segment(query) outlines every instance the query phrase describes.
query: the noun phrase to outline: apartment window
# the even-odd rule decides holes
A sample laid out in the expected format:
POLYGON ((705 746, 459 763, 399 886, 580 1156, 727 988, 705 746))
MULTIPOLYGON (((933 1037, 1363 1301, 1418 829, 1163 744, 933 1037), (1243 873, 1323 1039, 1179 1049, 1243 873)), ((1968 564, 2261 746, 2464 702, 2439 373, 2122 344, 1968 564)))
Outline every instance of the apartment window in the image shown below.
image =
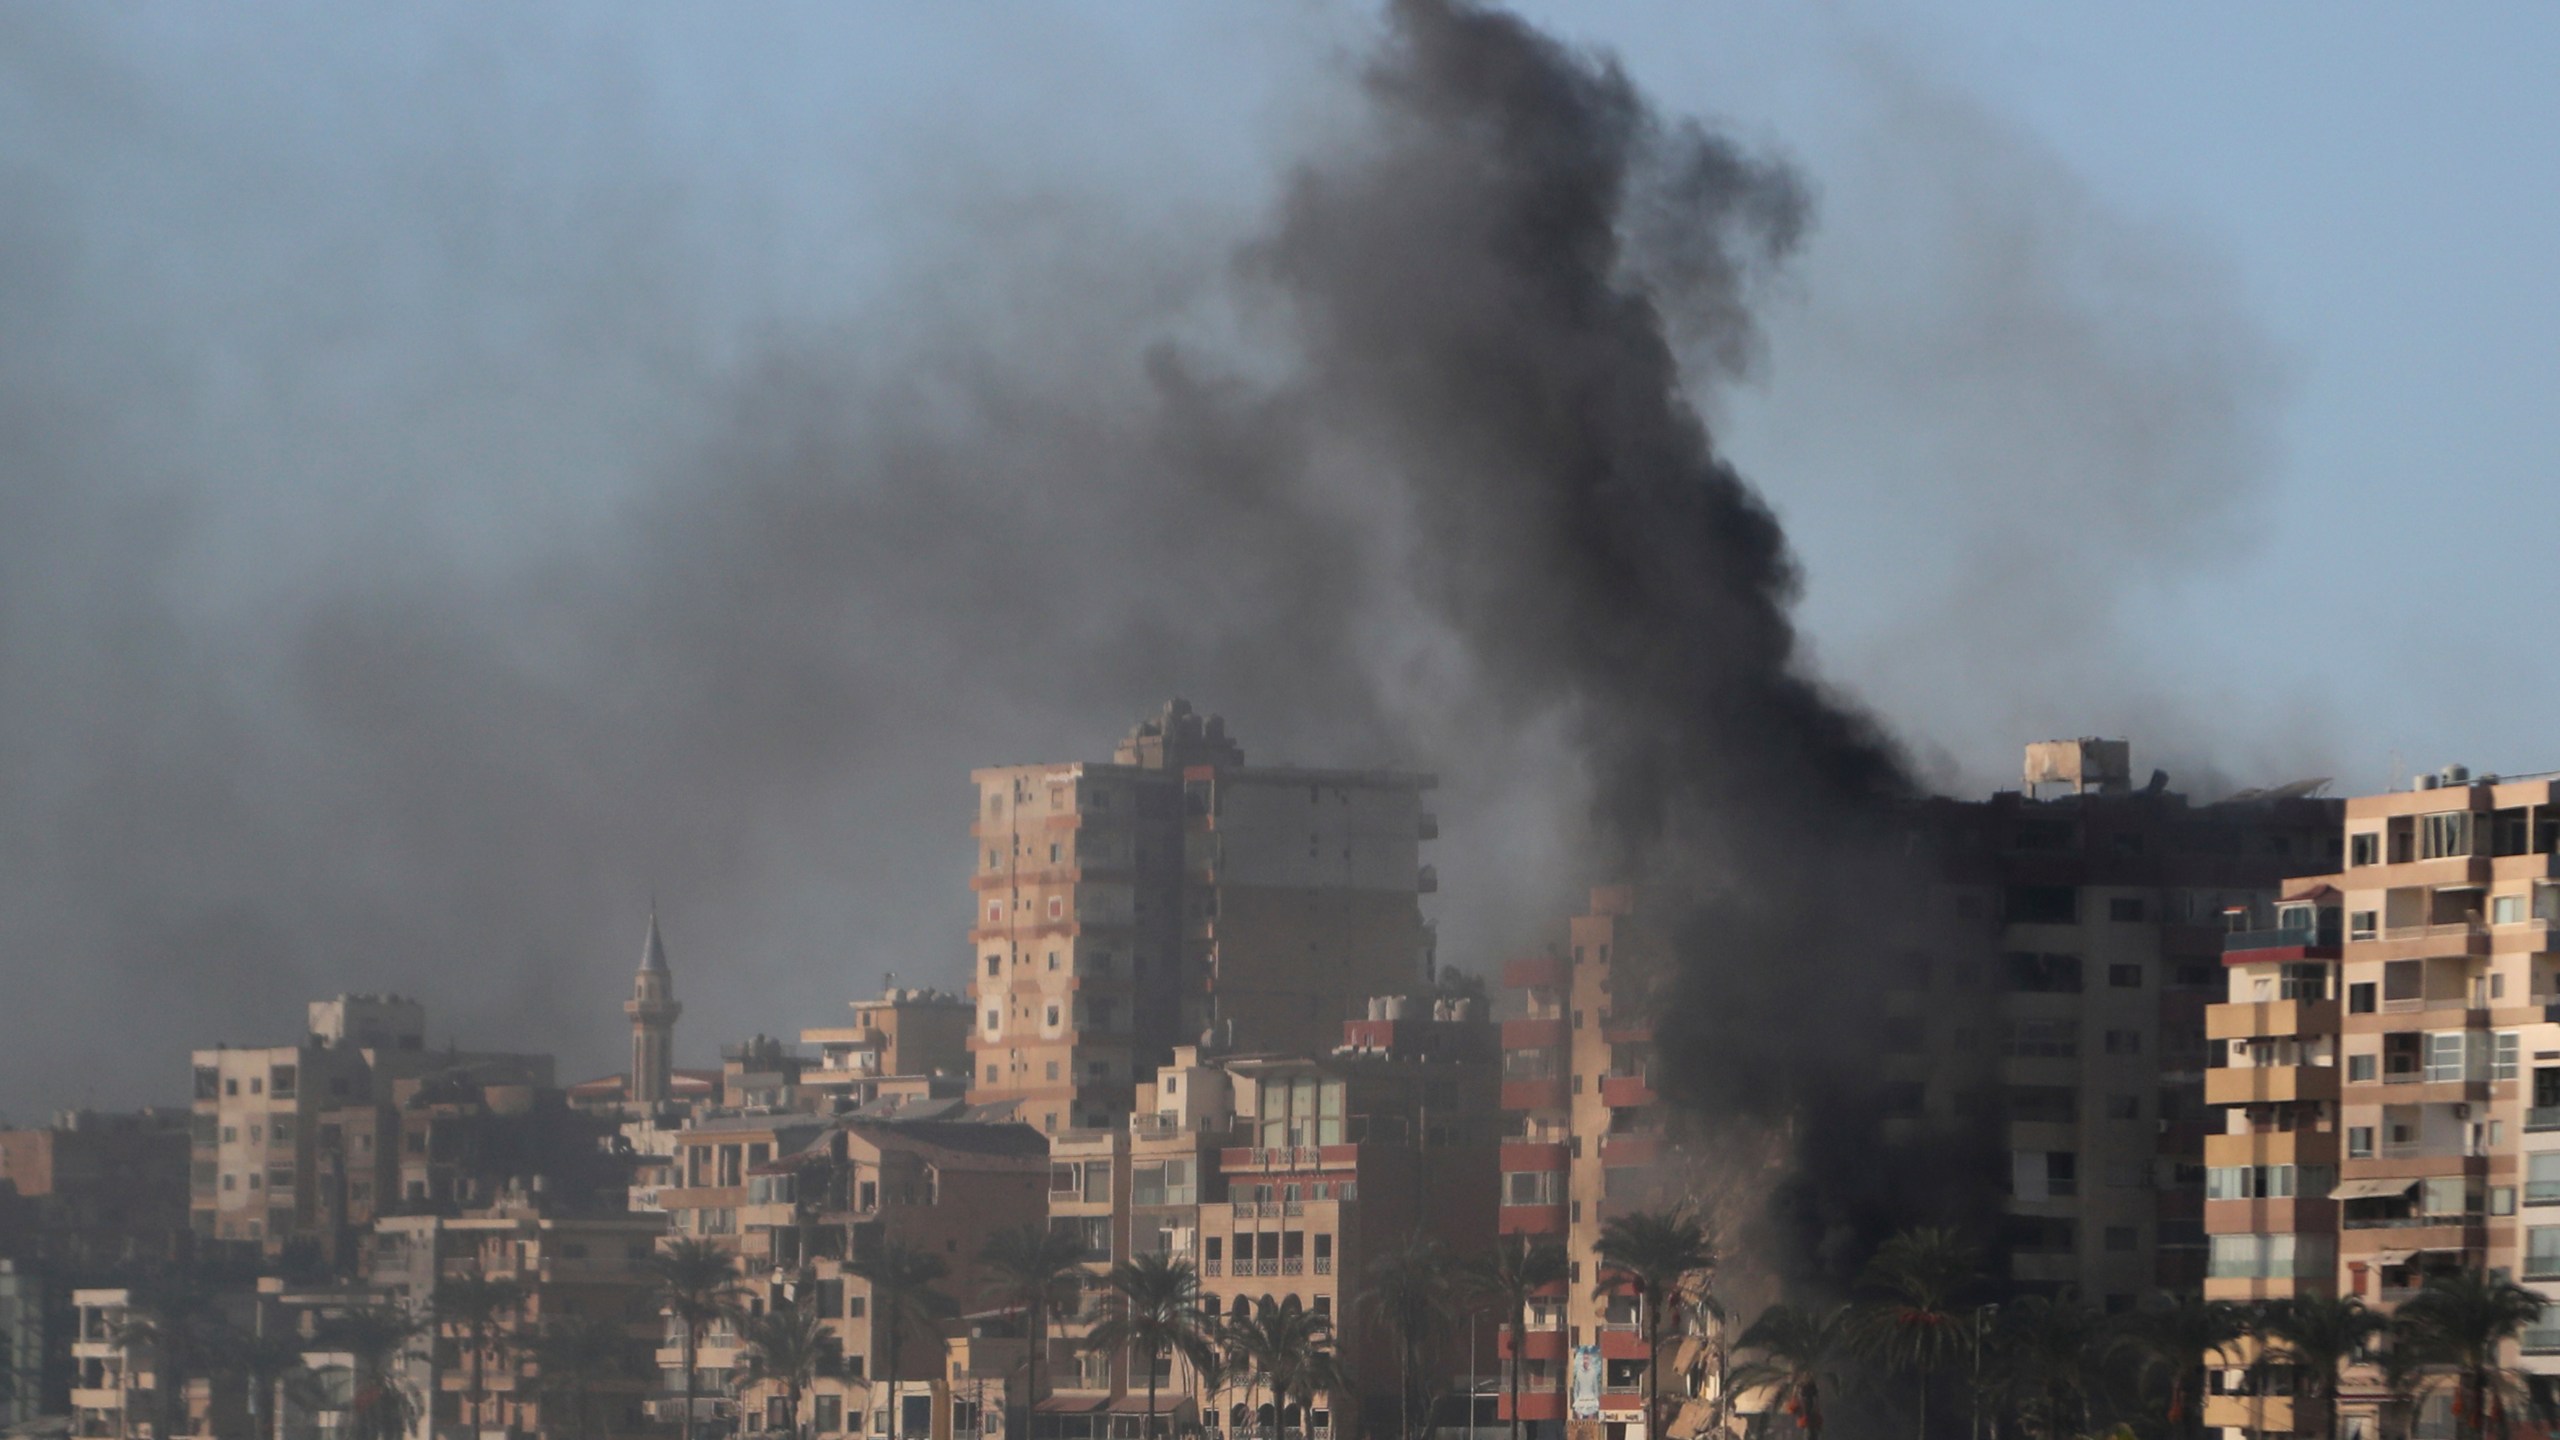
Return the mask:
POLYGON ((2529 1154, 2524 1199, 2527 1205, 2560 1204, 2560 1151, 2529 1154))
POLYGON ((2350 1158, 2371 1158, 2374 1153, 2374 1128, 2367 1126, 2354 1126, 2347 1129, 2348 1154, 2350 1158))
POLYGON ((2077 955, 2028 952, 2008 952, 2004 958, 2010 989, 2025 993, 2079 993, 2082 989, 2081 960, 2077 955))
POLYGON ((2520 1076, 2520 1033, 2515 1031, 2502 1031, 2494 1034, 2491 1078, 2496 1081, 2512 1081, 2520 1076))
POLYGON ((2357 867, 2370 866, 2379 863, 2380 851, 2380 833, 2367 831, 2349 835, 2348 845, 2350 866, 2357 867))
POLYGON ((2532 915, 2535 920, 2560 922, 2560 883, 2546 882, 2537 882, 2532 889, 2532 915))
POLYGON ((2108 918, 2112 923, 2141 923, 2147 919, 2147 906, 2141 897, 2116 897, 2110 899, 2108 906, 2108 918))
POLYGON ((1504 1204, 1516 1206, 1540 1206, 1564 1203, 1564 1173, 1560 1171, 1506 1172, 1502 1177, 1504 1204))
POLYGON ((2015 1020, 2000 1022, 2002 1054, 2016 1058, 2069 1058, 2078 1055, 2078 1022, 2067 1020, 2015 1020))
POLYGON ((2064 1086, 2010 1086, 2004 1094, 2008 1120, 2014 1123, 2040 1123, 2071 1124, 2077 1120, 2077 1090, 2064 1086))
POLYGON ((2421 858, 2440 858, 2472 854, 2473 816, 2469 811, 2450 811, 2421 816, 2421 858))
POLYGON ((2053 1151, 2046 1154, 2046 1180, 2048 1193, 2055 1197, 2069 1197, 2077 1194, 2077 1152, 2053 1151))
POLYGON ((2368 1014, 2377 1012, 2377 987, 2372 981, 2348 985, 2348 1008, 2350 1013, 2368 1014))
POLYGON ((2362 1054, 2348 1057, 2348 1081, 2355 1083, 2370 1083, 2377 1078, 2377 1056, 2372 1054, 2362 1054))
POLYGON ((2140 988, 2143 983, 2143 969, 2139 963, 2114 963, 2108 967, 2109 985, 2114 988, 2140 988))
POLYGON ((2105 1033, 2104 1043, 2105 1053, 2112 1055, 2139 1055, 2142 1051, 2142 1037, 2139 1031, 2123 1030, 2110 1030, 2105 1033))
POLYGON ((1046 1026, 1055 1027, 1060 1024, 1061 1014, 1059 1005, 1053 1003, 1046 1006, 1045 1017, 1046 1026))
POLYGON ((2527 1227, 2524 1262, 2524 1279, 2560 1279, 2560 1227, 2527 1227))
POLYGON ((2115 1094, 2107 1096, 2106 1115, 2111 1120, 2140 1120, 2140 1098, 2136 1095, 2115 1094))
POLYGON ((985 957, 985 974, 991 978, 1000 976, 1001 970, 1001 955, 992 953, 985 957))
POLYGON ((2010 924, 2076 924, 2078 920, 2078 891, 2070 886, 2030 885, 2011 885, 2003 890, 2003 918, 2010 924))
POLYGON ((1060 1066, 1058 1061, 1048 1061, 1045 1065, 1045 1079, 1054 1082, 1060 1079, 1060 1066))
POLYGON ((2526 918, 2525 897, 2520 895, 2502 895, 2493 897, 2491 901, 2491 920, 2493 924, 2506 925, 2522 923, 2526 918))

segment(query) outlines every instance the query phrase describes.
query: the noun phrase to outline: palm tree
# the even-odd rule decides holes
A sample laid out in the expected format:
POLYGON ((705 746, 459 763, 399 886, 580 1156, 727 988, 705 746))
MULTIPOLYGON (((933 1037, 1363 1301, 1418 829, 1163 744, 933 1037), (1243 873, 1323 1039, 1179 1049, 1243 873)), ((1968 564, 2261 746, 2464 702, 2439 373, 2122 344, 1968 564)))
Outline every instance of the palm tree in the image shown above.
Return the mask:
POLYGON ((779 1301, 763 1314, 746 1319, 741 1326, 740 1385, 774 1385, 783 1391, 787 1428, 798 1433, 801 1396, 817 1379, 835 1374, 834 1338, 827 1330, 824 1316, 814 1307, 779 1301))
POLYGON ((1718 1260, 1715 1240, 1703 1222, 1683 1209, 1662 1212, 1637 1212, 1605 1221, 1596 1246, 1601 1268, 1595 1293, 1632 1290, 1639 1301, 1648 1351, 1645 1391, 1646 1434, 1663 1434, 1658 1400, 1662 1342, 1689 1280, 1712 1271, 1718 1260))
POLYGON ((1732 1382, 1738 1389, 1768 1389, 1773 1405, 1794 1417, 1810 1440, 1820 1440, 1822 1426, 1821 1391, 1835 1379, 1838 1362, 1850 1347, 1847 1307, 1810 1308, 1779 1303, 1771 1305, 1738 1337, 1738 1347, 1757 1355, 1733 1371, 1732 1382))
POLYGON ((1246 1381, 1248 1414, 1258 1416, 1258 1407, 1253 1403, 1256 1385, 1268 1388, 1277 1414, 1293 1403, 1310 1406, 1318 1393, 1346 1394, 1350 1388, 1332 1346, 1333 1332, 1329 1318, 1316 1312, 1264 1303, 1229 1321, 1219 1336, 1236 1369, 1246 1381))
POLYGON ((431 1325, 392 1305, 379 1305, 347 1311, 326 1322, 317 1338, 321 1348, 345 1352, 350 1358, 351 1382, 350 1423, 357 1440, 398 1440, 419 1417, 423 1404, 402 1373, 403 1363, 417 1356, 413 1343, 430 1331, 431 1325))
POLYGON ((2032 1294, 2007 1307, 1991 1340, 1992 1359, 1985 1385, 2039 1440, 2052 1440, 2089 1430, 2088 1401, 2091 1364, 2105 1330, 2099 1315, 2089 1306, 2032 1294))
POLYGON ((1551 1242, 1534 1242, 1524 1235, 1498 1243, 1483 1258, 1460 1275, 1460 1284, 1470 1295, 1499 1312, 1511 1335, 1508 1380, 1512 1440, 1519 1440, 1522 1433, 1521 1406, 1521 1373, 1531 1298, 1539 1292, 1567 1282, 1570 1266, 1562 1246, 1551 1242))
POLYGON ((2513 1432, 2510 1404, 2524 1394, 2518 1373, 2501 1364, 2500 1350, 2538 1320, 2544 1303, 2539 1295, 2509 1281, 2470 1269, 2433 1277, 2419 1293, 2397 1307, 2397 1343, 2410 1345, 2418 1362, 2448 1367, 2455 1386, 2454 1416, 2459 1432, 2480 1440, 2493 1434, 2503 1440, 2513 1432))
POLYGON ((222 1362, 225 1369, 238 1377, 244 1386, 251 1440, 274 1440, 274 1403, 279 1389, 304 1372, 303 1342, 294 1335, 243 1334, 234 1330, 225 1335, 222 1362))
POLYGON ((458 1329, 470 1353, 468 1389, 472 1427, 485 1430, 485 1356, 494 1349, 512 1349, 512 1338, 501 1326, 501 1321, 520 1310, 525 1298, 525 1287, 513 1281, 474 1275, 445 1280, 435 1287, 432 1304, 438 1324, 458 1329))
POLYGON ((1918 1434, 1926 1440, 1931 1378, 1967 1351, 1974 1335, 1974 1316, 1965 1299, 1981 1283, 1979 1252, 1951 1228, 1920 1228, 1905 1231, 1884 1242, 1868 1266, 1862 1281, 1874 1296, 1851 1312, 1854 1337, 1860 1347, 1892 1371, 1914 1374, 1918 1385, 1918 1434))
POLYGON ((1023 1314, 1026 1337, 1026 1398, 1021 1410, 1026 1438, 1029 1414, 1041 1399, 1040 1372, 1051 1315, 1076 1305, 1084 1283, 1083 1246, 1077 1236, 1034 1223, 1003 1229, 989 1236, 979 1254, 980 1265, 989 1273, 988 1297, 1018 1309, 1023 1314))
POLYGON ((156 1434, 173 1437, 184 1429, 185 1386, 200 1367, 202 1353, 215 1346, 220 1317, 214 1291, 193 1274, 174 1269, 159 1273, 141 1287, 110 1339, 122 1349, 152 1349, 158 1413, 156 1434))
POLYGON ((682 1440, 695 1440, 696 1363, 702 1336, 716 1324, 737 1314, 740 1303, 740 1283, 729 1255, 706 1240, 680 1236, 644 1261, 658 1310, 676 1321, 682 1334, 683 1402, 682 1440))
POLYGON ((615 1381, 641 1379, 647 1375, 648 1344, 634 1336, 623 1322, 600 1315, 577 1315, 547 1327, 533 1340, 529 1353, 537 1369, 536 1382, 547 1400, 563 1400, 569 1405, 575 1440, 587 1440, 591 1433, 592 1395, 598 1387, 615 1381))
POLYGON ((1371 1264, 1356 1303, 1361 1317, 1384 1328, 1395 1341, 1399 1362, 1400 1436, 1410 1440, 1416 1421, 1414 1379, 1424 1347, 1448 1322, 1454 1267, 1444 1247, 1436 1240, 1417 1235, 1371 1264))
POLYGON ((938 1256, 902 1241, 890 1240, 881 1245, 875 1253, 848 1266, 851 1273, 869 1283, 871 1294, 871 1318, 876 1344, 884 1358, 891 1440, 903 1440, 903 1419, 899 1411, 902 1342, 913 1332, 939 1343, 939 1322, 959 1307, 936 1287, 948 1274, 948 1265, 938 1256))
POLYGON ((1141 1437, 1152 1434, 1155 1423, 1159 1364, 1178 1354, 1201 1366, 1212 1347, 1211 1335, 1200 1317, 1198 1275, 1188 1258, 1154 1252, 1137 1255, 1114 1266, 1106 1280, 1110 1315, 1087 1338, 1091 1348, 1108 1351, 1125 1349, 1146 1359, 1148 1406, 1141 1437))
POLYGON ((2247 1334, 2247 1316, 2241 1308, 2227 1301, 2210 1301, 2189 1294, 2125 1317, 2110 1347, 2129 1355, 2145 1375, 2167 1377, 2167 1420, 2172 1433, 2201 1437, 2203 1372, 2215 1355, 2233 1349, 2247 1334))
POLYGON ((2324 1418, 2323 1430, 2333 1440, 2338 1436, 2337 1396, 2341 1369, 2369 1358, 2374 1341, 2389 1328, 2384 1316, 2365 1307, 2360 1298, 2350 1295, 2341 1297, 2305 1296, 2276 1304, 2267 1315, 2266 1328, 2282 1355, 2303 1374, 2298 1396, 2317 1405, 2324 1418))

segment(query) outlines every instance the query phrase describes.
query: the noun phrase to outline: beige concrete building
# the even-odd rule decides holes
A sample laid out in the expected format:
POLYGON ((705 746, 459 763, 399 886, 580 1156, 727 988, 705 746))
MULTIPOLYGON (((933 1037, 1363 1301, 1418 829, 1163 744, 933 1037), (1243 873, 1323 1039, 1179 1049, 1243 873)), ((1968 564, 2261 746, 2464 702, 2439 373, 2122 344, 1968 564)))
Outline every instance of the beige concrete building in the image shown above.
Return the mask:
POLYGON ((821 1111, 852 1109, 888 1099, 934 1099, 965 1093, 970 1062, 971 1001, 966 997, 928 988, 891 987, 875 998, 850 1002, 852 1025, 803 1029, 799 1041, 816 1052, 816 1064, 801 1067, 797 1083, 821 1111))
MULTIPOLYGON (((1356 1428, 1349 1396, 1325 1395, 1283 1414, 1239 1383, 1210 1392, 1187 1362, 1171 1358, 1156 1375, 1158 1409, 1174 1427, 1214 1435, 1280 1426, 1296 1434, 1393 1433, 1397 1374, 1392 1346, 1352 1308, 1377 1259, 1421 1235, 1462 1256, 1480 1255, 1493 1238, 1500 1120, 1497 1033, 1471 1002, 1393 999, 1366 1003, 1331 1050, 1308 1056, 1230 1054, 1186 1045, 1137 1093, 1135 1113, 1118 1126, 1061 1131, 1050 1143, 1049 1224, 1081 1239, 1096 1288, 1113 1264, 1146 1252, 1186 1256, 1198 1271, 1204 1308, 1234 1318, 1266 1304, 1328 1315, 1359 1392, 1381 1409, 1356 1428)), ((1148 1378, 1137 1357, 1093 1350, 1086 1343, 1098 1310, 1053 1323, 1035 1440, 1107 1440, 1136 1435, 1147 1406, 1148 1378)), ((1462 1340, 1430 1349, 1419 1383, 1435 1395, 1469 1369, 1462 1340)), ((1493 1335, 1485 1330, 1479 1360, 1485 1374, 1495 1369, 1493 1335)))
POLYGON ((1112 762, 1001 767, 977 771, 976 847, 971 1100, 1018 1102, 1021 1118, 1048 1131, 1117 1125, 1129 1112, 1131 1091, 1173 1052, 1213 1028, 1239 1050, 1317 1053, 1331 1047, 1355 997, 1416 989, 1431 970, 1431 936, 1419 902, 1437 883, 1419 851, 1436 824, 1421 805, 1428 775, 1250 766, 1222 723, 1177 701, 1123 739, 1112 762))
MULTIPOLYGON (((2352 1294, 2387 1312, 2438 1275, 2459 1270, 2500 1271, 2553 1298, 2541 1324, 2527 1331, 2506 1363, 2535 1374, 2560 1374, 2560 1218, 2560 1162, 2560 938, 2560 776, 2476 777, 2457 766, 2346 804, 2342 870, 2286 896, 2270 927, 2255 923, 2231 938, 2230 1002, 2215 1013, 2224 1130, 2209 1143, 2219 1193, 2244 1184, 2256 1192, 2213 1203, 2214 1293, 2236 1296, 2296 1291, 2352 1294)), ((2413 1424, 2422 1435, 2450 1426, 2439 1397, 2417 1416, 2397 1415, 2377 1375, 2352 1376, 2341 1398, 2343 1433, 2369 1436, 2413 1424)), ((2326 1418, 2245 1393, 2245 1378, 2232 1371, 2211 1420, 2230 1432, 2325 1433, 2326 1418)))
MULTIPOLYGON (((577 1427, 564 1396, 546 1396, 528 1365, 530 1343, 548 1326, 580 1315, 628 1320, 635 1341, 656 1338, 659 1327, 639 1310, 651 1284, 644 1265, 668 1227, 664 1214, 547 1215, 530 1195, 452 1217, 425 1215, 387 1217, 376 1223, 367 1254, 366 1276, 379 1293, 415 1314, 429 1313, 438 1284, 471 1276, 521 1285, 525 1299, 498 1327, 491 1348, 478 1357, 482 1391, 476 1415, 471 1404, 472 1357, 464 1328, 448 1322, 439 1328, 433 1366, 423 1354, 412 1364, 411 1382, 431 1403, 416 1432, 569 1437, 577 1427)), ((644 1379, 610 1382, 592 1400, 588 1422, 595 1439, 653 1433, 645 1403, 654 1388, 644 1379)))
POLYGON ((201 1239, 255 1244, 271 1255, 298 1237, 340 1254, 365 1218, 391 1206, 383 1187, 398 1184, 398 1156, 378 1150, 400 1128, 393 1107, 399 1082, 438 1073, 498 1072, 531 1089, 549 1089, 554 1083, 550 1056, 426 1049, 424 1006, 399 996, 349 995, 311 1003, 305 1037, 293 1045, 195 1051, 189 1221, 201 1239), (322 1165, 324 1122, 339 1146, 366 1145, 357 1164, 322 1165), (363 1186, 362 1198, 351 1198, 351 1186, 363 1186))
MULTIPOLYGON (((1047 1146, 1041 1135, 1020 1124, 931 1119, 880 1120, 771 1114, 702 1121, 674 1137, 674 1177, 655 1192, 675 1234, 704 1238, 737 1254, 751 1311, 785 1298, 818 1307, 836 1338, 846 1373, 820 1383, 804 1400, 803 1420, 815 1434, 890 1433, 886 1337, 876 1333, 872 1288, 856 1268, 892 1241, 930 1252, 950 1268, 941 1291, 963 1307, 984 1291, 977 1255, 989 1233, 1041 1219, 1047 1146)), ((984 1387, 952 1369, 936 1338, 910 1334, 899 1347, 897 1435, 949 1439, 956 1401, 975 1404, 984 1387)), ((724 1323, 707 1336, 695 1362, 706 1420, 766 1417, 772 1394, 739 1393, 734 1381, 740 1346, 735 1328, 724 1323)), ((681 1384, 681 1335, 661 1335, 661 1418, 673 1419, 681 1384)))

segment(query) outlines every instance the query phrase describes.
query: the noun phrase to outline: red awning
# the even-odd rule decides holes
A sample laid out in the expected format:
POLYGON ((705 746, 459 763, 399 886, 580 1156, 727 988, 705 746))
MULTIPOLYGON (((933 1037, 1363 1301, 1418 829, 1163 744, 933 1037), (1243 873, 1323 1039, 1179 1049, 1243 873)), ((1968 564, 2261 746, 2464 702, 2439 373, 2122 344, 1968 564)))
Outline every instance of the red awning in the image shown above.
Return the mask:
MULTIPOLYGON (((1114 1397, 1109 1403, 1110 1412, 1117 1414, 1150 1414, 1146 1396, 1142 1391, 1114 1397)), ((1154 1414, 1174 1414, 1189 1398, 1168 1389, 1157 1395, 1154 1414)))
POLYGON ((1100 1411, 1111 1403, 1110 1398, 1105 1396, 1082 1397, 1053 1395, 1039 1401, 1034 1409, 1042 1413, 1090 1413, 1100 1411))

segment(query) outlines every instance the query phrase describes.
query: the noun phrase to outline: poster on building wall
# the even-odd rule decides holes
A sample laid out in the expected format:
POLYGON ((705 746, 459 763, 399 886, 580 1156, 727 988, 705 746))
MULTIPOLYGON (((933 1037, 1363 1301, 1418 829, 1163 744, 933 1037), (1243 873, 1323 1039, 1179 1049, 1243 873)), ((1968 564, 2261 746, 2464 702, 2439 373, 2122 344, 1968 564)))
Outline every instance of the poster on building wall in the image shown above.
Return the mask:
POLYGON ((1588 1420, 1599 1418, 1602 1369, 1600 1350, 1596 1345, 1584 1345, 1573 1348, 1570 1372, 1570 1413, 1572 1418, 1588 1420))

